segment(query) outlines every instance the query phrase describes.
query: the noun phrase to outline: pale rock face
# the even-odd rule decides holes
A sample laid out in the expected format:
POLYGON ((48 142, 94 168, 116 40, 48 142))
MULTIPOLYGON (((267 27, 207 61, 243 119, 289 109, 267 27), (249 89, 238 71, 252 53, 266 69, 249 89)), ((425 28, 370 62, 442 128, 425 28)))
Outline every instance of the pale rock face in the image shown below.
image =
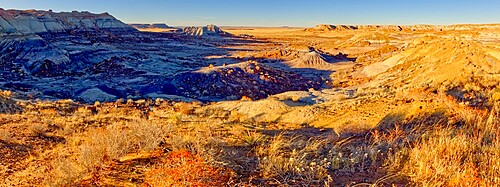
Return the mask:
POLYGON ((2 30, 6 30, 8 34, 9 33, 16 33, 14 32, 25 34, 29 34, 33 33, 27 26, 21 23, 18 19, 13 17, 10 15, 2 13, 0 13, 0 15, 5 21, 5 23, 1 24, 0 27, 5 28, 2 30))
POLYGON ((153 24, 128 24, 131 26, 135 28, 141 29, 145 29, 149 28, 153 29, 157 28, 158 29, 170 29, 174 27, 171 27, 164 23, 155 23, 153 24))
POLYGON ((328 63, 325 57, 324 57, 320 54, 314 51, 308 53, 301 59, 305 64, 310 65, 324 65, 328 64, 328 63))
POLYGON ((151 27, 156 28, 161 28, 165 29, 172 28, 167 25, 163 23, 155 23, 157 24, 152 24, 151 27))
POLYGON ((88 19, 82 19, 80 22, 79 28, 90 28, 94 27, 94 24, 92 20, 88 19))
POLYGON ((39 33, 48 32, 44 23, 39 21, 36 17, 28 16, 24 16, 24 15, 22 16, 18 16, 17 18, 19 22, 23 25, 27 26, 30 30, 36 33, 39 33))
POLYGON ((121 28, 122 26, 120 22, 117 22, 117 20, 110 18, 99 18, 97 19, 96 20, 96 27, 103 29, 108 29, 121 28))
POLYGON ((345 30, 357 30, 358 28, 358 26, 344 25, 332 25, 324 24, 320 24, 318 25, 317 25, 313 28, 306 29, 306 31, 329 31, 340 30, 338 31, 345 30))
POLYGON ((106 13, 100 14, 94 14, 87 12, 66 12, 56 13, 48 11, 26 10, 28 11, 14 10, 8 10, 0 9, 0 34, 10 34, 14 33, 23 34, 35 34, 48 32, 55 33, 59 33, 82 29, 83 30, 102 30, 125 31, 136 31, 134 28, 118 20, 112 16, 106 13))
POLYGON ((0 17, 0 31, 1 33, 5 33, 9 34, 15 32, 16 32, 16 28, 14 28, 14 27, 10 25, 10 23, 6 21, 6 20, 2 18, 4 17, 0 17))
POLYGON ((407 26, 393 25, 337 25, 321 24, 311 28, 304 29, 306 31, 315 32, 319 31, 321 32, 332 31, 355 30, 369 30, 398 31, 439 31, 460 30, 468 30, 495 27, 491 25, 480 25, 482 26, 474 25, 411 25, 407 26))
MULTIPOLYGON (((54 33, 66 32, 62 24, 56 19, 49 15, 45 15, 43 16, 38 18, 40 22, 42 22, 44 25, 47 31, 54 33)), ((39 32, 34 32, 37 33, 39 32)))
POLYGON ((116 32, 132 32, 137 31, 132 27, 128 26, 107 13, 101 14, 94 14, 87 12, 68 12, 56 13, 49 11, 25 10, 5 10, 0 8, 0 61, 14 62, 23 66, 23 70, 35 76, 43 76, 47 77, 63 75, 67 72, 71 72, 74 70, 69 68, 72 61, 69 54, 64 50, 59 49, 57 45, 53 45, 50 37, 44 36, 44 33, 54 33, 61 36, 69 34, 73 31, 93 31, 116 32))
POLYGON ((103 91, 98 88, 92 88, 85 91, 78 95, 78 99, 79 98, 88 103, 91 103, 95 101, 106 101, 111 102, 109 101, 114 101, 118 98, 116 96, 109 94, 103 91))
POLYGON ((218 27, 214 25, 208 25, 204 27, 187 27, 182 30, 183 33, 188 35, 197 36, 226 36, 231 35, 218 27))

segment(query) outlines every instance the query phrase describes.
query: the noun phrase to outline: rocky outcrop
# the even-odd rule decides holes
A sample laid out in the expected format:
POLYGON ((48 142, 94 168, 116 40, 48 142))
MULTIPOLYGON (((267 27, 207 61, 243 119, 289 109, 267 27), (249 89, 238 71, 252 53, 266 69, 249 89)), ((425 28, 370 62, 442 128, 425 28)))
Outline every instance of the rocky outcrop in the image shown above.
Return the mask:
POLYGON ((351 30, 355 30, 359 28, 357 26, 343 25, 337 25, 319 24, 321 25, 317 25, 313 28, 309 28, 305 30, 311 32, 319 32, 336 31, 351 30))
POLYGON ((305 31, 312 32, 326 32, 333 31, 360 30, 366 30, 373 31, 377 30, 384 31, 440 31, 461 30, 471 30, 478 29, 497 28, 498 26, 494 24, 482 24, 474 25, 470 24, 450 25, 408 25, 404 26, 398 25, 339 25, 319 24, 312 28, 305 29, 305 31))
POLYGON ((500 72, 500 61, 491 54, 488 48, 483 46, 480 42, 459 38, 447 38, 438 36, 433 38, 427 36, 413 40, 413 44, 409 45, 406 49, 395 54, 383 61, 374 63, 363 68, 362 73, 370 77, 375 77, 379 80, 384 80, 388 77, 392 76, 397 77, 386 82, 391 86, 400 86, 404 85, 407 88, 417 88, 423 85, 432 87, 444 84, 448 87, 444 90, 450 89, 459 85, 464 85, 472 82, 480 84, 485 87, 489 85, 498 85, 498 80, 494 76, 500 72))
POLYGON ((109 102, 114 101, 118 98, 117 97, 113 95, 107 93, 98 88, 93 88, 86 90, 81 93, 77 96, 77 98, 87 103, 91 103, 97 101, 105 101, 109 102))
POLYGON ((401 31, 403 30, 403 26, 395 25, 357 25, 358 29, 363 30, 375 30, 392 31, 401 31))
POLYGON ((300 58, 297 60, 302 64, 308 66, 313 66, 320 65, 320 66, 329 64, 329 60, 330 61, 327 56, 319 53, 315 51, 311 51, 300 58))
POLYGON ((208 25, 204 27, 187 27, 183 28, 181 32, 184 34, 194 36, 231 36, 231 34, 224 31, 217 26, 215 25, 208 25))
POLYGON ((45 40, 38 36, 22 37, 4 36, 0 43, 0 59, 7 62, 16 62, 23 65, 23 69, 36 76, 42 75, 45 76, 53 76, 60 75, 65 71, 66 67, 71 61, 64 51, 60 50, 46 42, 45 40))
POLYGON ((315 49, 314 48, 310 48, 308 52, 300 51, 299 53, 299 57, 295 59, 286 62, 284 63, 290 66, 290 67, 297 68, 304 68, 323 69, 327 69, 333 65, 335 63, 344 61, 349 61, 349 60, 346 55, 339 53, 340 54, 334 56, 315 49))
POLYGON ((244 96, 254 99, 266 98, 267 96, 288 91, 301 90, 307 90, 310 88, 318 89, 323 84, 319 81, 304 77, 298 74, 277 69, 252 61, 248 61, 242 63, 225 66, 207 68, 197 71, 185 73, 180 75, 175 78, 174 83, 177 87, 180 94, 187 97, 196 98, 205 101, 213 101, 229 99, 239 99, 244 96))
POLYGON ((324 67, 329 66, 331 62, 332 63, 336 61, 333 57, 330 56, 316 51, 311 51, 294 60, 290 61, 289 65, 296 68, 307 68, 324 67))
POLYGON ((172 29, 173 27, 166 25, 168 24, 162 23, 155 23, 153 24, 128 24, 131 26, 137 29, 172 29))
MULTIPOLYGON (((79 102, 92 103, 97 100, 102 101, 111 101, 121 98, 161 98, 183 100, 215 101, 227 99, 238 99, 244 96, 259 99, 274 94, 292 90, 304 90, 321 87, 323 82, 319 76, 309 77, 292 72, 286 67, 271 67, 252 62, 240 63, 248 59, 232 58, 208 58, 227 56, 230 50, 221 46, 241 42, 241 38, 222 36, 230 36, 230 34, 213 25, 202 27, 190 27, 178 32, 163 33, 151 32, 140 32, 107 14, 93 14, 85 12, 55 13, 48 11, 32 11, 0 10, 0 89, 15 91, 18 98, 25 99, 39 98, 44 99, 72 99, 79 102), (210 64, 218 64, 222 66, 205 68, 210 64), (221 65, 228 64, 238 63, 233 65, 221 65)), ((149 25, 153 27, 163 27, 166 25, 149 25)), ((288 55, 284 51, 282 55, 288 55)))
POLYGON ((107 13, 99 14, 94 14, 87 12, 63 12, 57 13, 50 11, 26 10, 5 10, 0 8, 0 61, 5 62, 0 64, 0 68, 13 72, 20 76, 27 75, 31 75, 39 77, 49 77, 65 75, 81 68, 77 64, 73 64, 75 58, 64 49, 61 49, 53 43, 62 39, 89 44, 98 37, 105 37, 109 38, 118 33, 130 33, 137 30, 125 24, 107 13))
POLYGON ((0 34, 29 34, 52 33, 58 33, 74 31, 90 31, 101 30, 117 32, 122 31, 122 32, 135 31, 134 28, 120 21, 107 13, 97 14, 86 12, 79 12, 75 11, 71 12, 63 12, 57 13, 50 11, 28 10, 5 10, 0 8, 0 34))

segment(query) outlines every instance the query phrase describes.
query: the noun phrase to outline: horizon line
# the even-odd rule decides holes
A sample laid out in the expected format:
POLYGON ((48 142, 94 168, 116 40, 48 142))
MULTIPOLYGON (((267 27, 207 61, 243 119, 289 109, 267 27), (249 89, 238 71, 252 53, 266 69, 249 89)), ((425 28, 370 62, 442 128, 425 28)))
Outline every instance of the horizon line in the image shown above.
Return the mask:
MULTIPOLYGON (((346 26, 465 26, 469 25, 473 26, 477 26, 481 25, 490 26, 500 25, 500 21, 496 23, 468 23, 446 24, 427 24, 423 23, 417 24, 328 24, 320 23, 313 26, 311 27, 314 27, 320 25, 346 26)), ((223 25, 213 24, 191 25, 169 25, 168 23, 164 22, 126 22, 119 19, 117 19, 127 24, 151 24, 149 25, 156 24, 166 24, 167 26, 176 27, 190 27, 194 26, 198 27, 210 25, 215 25, 219 27, 249 27, 272 28, 287 28, 285 27, 292 28, 310 28, 310 26, 301 26, 279 25, 272 26, 252 25, 223 25)))

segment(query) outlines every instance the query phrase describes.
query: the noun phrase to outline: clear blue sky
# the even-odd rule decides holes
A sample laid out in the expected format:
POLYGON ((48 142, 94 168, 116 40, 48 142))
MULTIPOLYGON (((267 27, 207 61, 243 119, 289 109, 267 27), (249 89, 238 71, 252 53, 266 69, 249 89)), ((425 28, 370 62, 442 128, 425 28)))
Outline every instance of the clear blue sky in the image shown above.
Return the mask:
POLYGON ((230 0, 0 0, 0 7, 6 9, 36 9, 60 11, 84 10, 97 13, 108 12, 127 23, 148 23, 159 22, 177 26, 214 24, 228 26, 312 26, 320 23, 337 24, 399 24, 403 25, 416 24, 446 24, 469 23, 500 23, 500 1, 496 0, 339 0, 230 0))

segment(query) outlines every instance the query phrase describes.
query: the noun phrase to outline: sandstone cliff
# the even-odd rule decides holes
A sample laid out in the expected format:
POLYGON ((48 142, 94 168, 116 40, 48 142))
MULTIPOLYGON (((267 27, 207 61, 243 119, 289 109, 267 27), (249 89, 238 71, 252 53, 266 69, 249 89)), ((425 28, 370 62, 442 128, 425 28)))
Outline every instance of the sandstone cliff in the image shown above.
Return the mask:
POLYGON ((189 35, 196 36, 227 36, 232 35, 224 31, 217 26, 215 25, 208 25, 204 27, 184 27, 186 28, 182 29, 182 33, 189 35))
POLYGON ((51 33, 60 33, 74 31, 88 31, 103 30, 116 32, 123 31, 135 31, 135 29, 115 18, 107 13, 97 14, 86 12, 79 12, 75 11, 71 12, 62 12, 58 13, 50 11, 28 10, 5 10, 0 8, 0 35, 11 34, 28 34, 51 33))

